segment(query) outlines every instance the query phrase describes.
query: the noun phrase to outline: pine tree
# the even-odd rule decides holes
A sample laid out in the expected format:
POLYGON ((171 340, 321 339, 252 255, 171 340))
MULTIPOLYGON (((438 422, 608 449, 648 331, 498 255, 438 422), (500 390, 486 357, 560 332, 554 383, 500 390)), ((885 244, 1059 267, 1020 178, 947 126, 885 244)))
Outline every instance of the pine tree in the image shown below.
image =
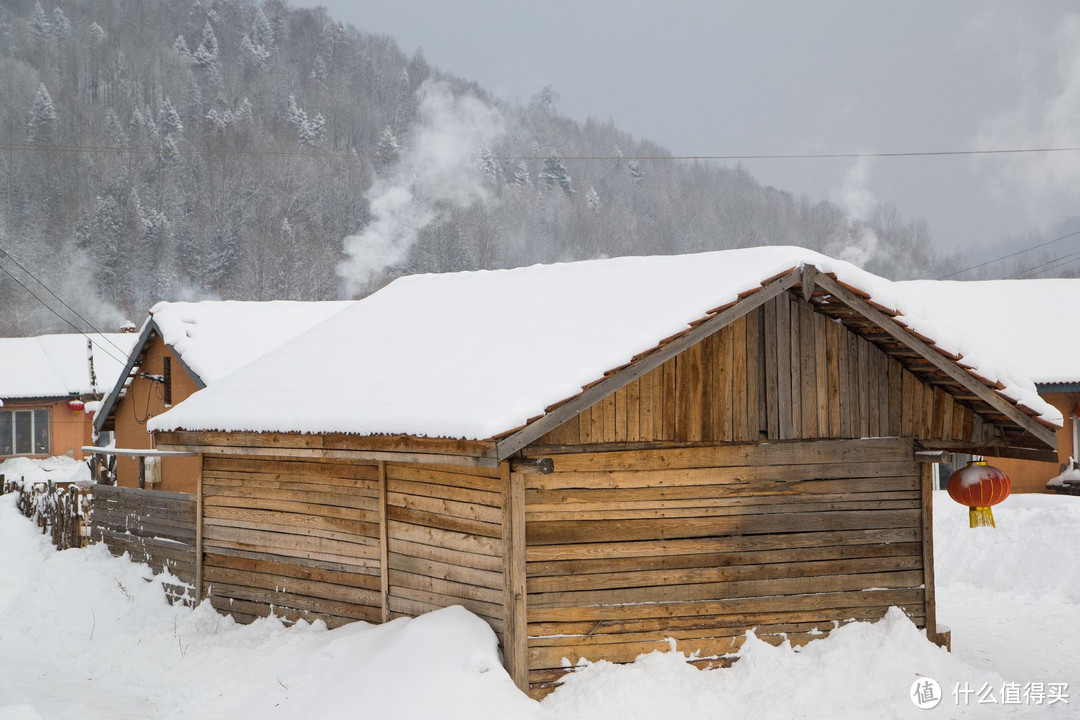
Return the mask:
POLYGON ((395 102, 394 126, 399 133, 407 129, 411 123, 415 111, 411 84, 407 68, 403 68, 398 83, 395 102))
POLYGON ((30 116, 27 126, 27 143, 46 143, 51 140, 58 118, 51 98, 44 84, 41 82, 30 112, 30 116))
POLYGON ((567 197, 572 196, 576 191, 572 188, 571 178, 561 159, 557 153, 553 151, 549 155, 545 160, 544 165, 538 177, 540 181, 545 189, 549 189, 557 183, 567 197))
POLYGON ((481 172, 485 179, 497 184, 501 183, 502 179, 503 171, 491 148, 485 146, 482 150, 481 154, 480 167, 481 172))
POLYGON ((320 113, 310 118, 305 111, 297 106, 294 96, 289 94, 286 118, 287 123, 296 129, 298 139, 302 144, 314 147, 320 142, 325 124, 325 120, 320 113))
POLYGON ((400 146, 396 138, 390 125, 387 125, 379 139, 376 148, 374 163, 377 172, 383 173, 396 162, 399 155, 400 146))
POLYGON ((109 142, 110 147, 122 148, 127 147, 128 141, 127 135, 119 119, 114 111, 111 108, 107 110, 104 125, 104 130, 109 142))
POLYGON ((591 186, 586 196, 586 203, 589 210, 597 213, 601 207, 601 200, 594 186, 591 186))
POLYGON ((316 54, 309 77, 321 86, 326 87, 328 76, 328 69, 326 63, 321 54, 316 54))
POLYGON ((202 41, 192 55, 201 68, 207 70, 216 69, 219 55, 218 42, 212 26, 209 20, 205 24, 202 33, 202 41))
POLYGON ((34 8, 31 14, 29 24, 35 43, 40 44, 52 38, 52 28, 47 15, 40 2, 35 2, 34 8))
POLYGON ((523 160, 518 163, 517 167, 515 170, 513 180, 513 185, 520 187, 527 187, 531 185, 531 178, 527 163, 523 160))
POLYGON ((274 42, 273 32, 269 22, 261 9, 257 9, 250 31, 242 37, 240 46, 241 54, 241 61, 248 66, 261 69, 266 69, 270 57, 274 42))
POLYGON ((52 35, 56 41, 61 42, 69 40, 72 36, 72 30, 70 22, 60 7, 56 7, 53 12, 52 35))
POLYGON ((258 46, 270 50, 274 47, 275 43, 274 33, 271 24, 261 8, 257 8, 253 22, 251 32, 251 40, 258 46))
POLYGON ((101 44, 107 37, 105 30, 96 22, 91 22, 87 29, 89 37, 94 44, 101 44))
POLYGON ((159 106, 159 116, 160 124, 166 135, 182 134, 184 127, 182 121, 178 113, 168 97, 165 97, 159 106))

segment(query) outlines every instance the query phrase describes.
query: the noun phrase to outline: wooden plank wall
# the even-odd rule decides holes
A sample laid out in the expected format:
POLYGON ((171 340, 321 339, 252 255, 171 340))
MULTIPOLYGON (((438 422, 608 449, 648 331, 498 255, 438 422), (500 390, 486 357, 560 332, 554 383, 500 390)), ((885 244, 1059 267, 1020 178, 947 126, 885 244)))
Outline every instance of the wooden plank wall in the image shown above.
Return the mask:
POLYGON ((383 601, 380 589, 379 474, 375 463, 205 455, 203 469, 203 583, 214 607, 245 622, 273 612, 287 620, 323 618, 331 627, 355 620, 381 622, 383 601))
POLYGON ((215 607, 244 621, 273 612, 290 620, 320 617, 333 627, 356 619, 377 622, 459 604, 487 620, 501 637, 504 625, 502 518, 503 490, 498 468, 479 469, 449 466, 234 456, 204 455, 203 482, 204 583, 215 607))
POLYGON ((541 438, 537 444, 568 445, 655 441, 676 442, 745 442, 763 440, 900 436, 944 440, 981 440, 984 421, 964 403, 927 384, 867 340, 814 310, 811 304, 792 293, 785 293, 624 387, 541 438))
POLYGON ((503 488, 498 469, 423 465, 387 462, 385 466, 388 528, 388 584, 390 617, 412 616, 451 605, 461 605, 488 621, 501 639, 504 628, 503 552, 502 534, 503 488))
MULTIPOLYGON (((158 573, 166 569, 184 583, 193 586, 195 581, 196 500, 195 495, 101 485, 93 487, 93 500, 91 518, 91 539, 95 542, 104 542, 113 554, 120 555, 127 552, 134 561, 146 563, 158 573)), ((187 587, 172 586, 166 588, 172 601, 189 594, 187 587)))
POLYGON ((553 474, 526 474, 527 602, 529 679, 534 693, 541 694, 563 673, 563 657, 573 663, 582 657, 629 663, 640 653, 670 648, 666 638, 676 638, 679 650, 714 659, 737 650, 748 627, 778 641, 781 632, 798 645, 848 619, 878 619, 892 605, 902 606, 917 624, 925 623, 923 515, 919 468, 910 438, 796 442, 555 455, 553 474))

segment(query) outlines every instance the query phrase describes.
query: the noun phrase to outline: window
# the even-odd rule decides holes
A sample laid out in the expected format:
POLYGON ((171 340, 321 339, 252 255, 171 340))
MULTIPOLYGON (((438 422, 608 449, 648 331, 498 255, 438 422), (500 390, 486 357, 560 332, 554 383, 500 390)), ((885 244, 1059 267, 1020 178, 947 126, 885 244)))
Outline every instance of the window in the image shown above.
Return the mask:
POLYGON ((50 446, 49 439, 49 412, 46 408, 34 410, 0 410, 0 456, 13 455, 48 454, 50 446))

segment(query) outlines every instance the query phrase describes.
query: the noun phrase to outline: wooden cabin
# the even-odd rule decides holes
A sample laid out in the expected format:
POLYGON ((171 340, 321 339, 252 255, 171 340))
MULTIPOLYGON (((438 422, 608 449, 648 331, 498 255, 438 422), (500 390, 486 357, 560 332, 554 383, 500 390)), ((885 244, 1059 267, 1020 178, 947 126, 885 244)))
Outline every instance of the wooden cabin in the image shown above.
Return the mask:
POLYGON ((726 662, 752 626, 762 638, 804 643, 851 619, 875 620, 897 605, 936 641, 930 461, 945 448, 1031 458, 1053 457, 1057 415, 1025 380, 966 367, 958 351, 974 347, 961 338, 935 338, 921 331, 934 323, 889 282, 846 264, 800 248, 761 248, 686 256, 612 259, 510 270, 403 278, 152 421, 158 447, 200 453, 197 593, 242 621, 273 612, 290 619, 323 617, 331 626, 355 620, 384 621, 458 603, 488 621, 500 639, 508 671, 520 688, 542 696, 581 658, 629 663, 640 653, 677 647, 701 665, 726 662))
POLYGON ((99 433, 113 433, 115 447, 108 451, 116 456, 114 481, 118 486, 195 493, 199 468, 198 458, 156 454, 152 437, 147 431, 145 422, 207 386, 347 307, 348 302, 289 302, 205 301, 201 302, 163 302, 153 306, 118 377, 107 386, 108 393, 94 422, 99 433))
POLYGON ((899 282, 896 286, 918 296, 936 309, 942 321, 983 339, 1005 360, 1034 382, 1039 395, 1062 414, 1066 421, 1057 431, 1057 456, 1044 460, 1005 458, 995 461, 995 465, 1006 472, 1012 481, 1012 492, 1047 492, 1049 482, 1067 468, 1070 458, 1080 461, 1080 341, 1062 317, 1049 311, 1080 292, 1080 278, 971 281, 946 281, 924 280, 899 282))
POLYGON ((66 455, 79 459, 83 458, 82 446, 91 444, 92 420, 85 405, 100 399, 102 392, 112 386, 134 339, 131 334, 112 333, 108 334, 62 334, 0 339, 0 460, 14 456, 43 457, 66 455))

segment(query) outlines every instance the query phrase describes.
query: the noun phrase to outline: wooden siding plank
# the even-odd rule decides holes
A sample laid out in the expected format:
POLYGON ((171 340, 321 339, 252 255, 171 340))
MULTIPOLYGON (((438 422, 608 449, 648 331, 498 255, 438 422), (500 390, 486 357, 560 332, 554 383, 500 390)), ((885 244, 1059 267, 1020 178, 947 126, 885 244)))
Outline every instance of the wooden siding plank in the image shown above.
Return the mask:
POLYGON ((768 439, 776 440, 780 438, 779 414, 778 365, 778 322, 777 315, 778 299, 774 298, 763 306, 764 354, 762 359, 765 370, 765 380, 764 391, 766 398, 766 431, 768 439))
POLYGON ((793 363, 791 349, 791 320, 790 303, 787 293, 776 299, 776 337, 777 357, 776 362, 777 374, 779 433, 779 439, 793 439, 797 437, 793 423, 792 378, 793 363))
POLYGON ((520 473, 510 473, 509 463, 505 463, 504 476, 504 512, 502 521, 504 552, 503 564, 504 592, 503 598, 505 627, 503 651, 508 673, 517 686, 524 691, 528 691, 528 640, 526 607, 527 599, 526 543, 525 494, 525 477, 520 473))
POLYGON ((798 438, 809 437, 804 434, 803 421, 802 401, 804 389, 802 381, 802 355, 800 313, 799 303, 792 294, 788 293, 790 332, 790 393, 792 438, 798 438))
POLYGON ((924 576, 923 580, 925 625, 928 638, 933 642, 937 641, 935 576, 934 567, 933 538, 933 465, 929 463, 924 463, 922 469, 921 477, 922 501, 922 556, 924 576))
POLYGON ((817 361, 816 352, 817 344, 815 314, 811 305, 806 300, 796 300, 796 306, 799 312, 801 371, 802 380, 800 392, 801 396, 801 414, 802 438, 816 438, 821 437, 818 425, 817 361))
POLYGON ((755 439, 749 429, 748 391, 750 384, 748 377, 746 337, 747 339, 747 317, 740 318, 721 336, 720 351, 723 362, 731 369, 729 381, 722 381, 720 386, 721 394, 718 403, 722 409, 721 441, 745 441, 755 439))
POLYGON ((816 365, 816 395, 815 402, 817 409, 817 437, 827 438, 831 436, 830 425, 830 399, 828 387, 828 372, 827 333, 826 329, 827 321, 824 315, 812 310, 810 316, 812 320, 815 343, 814 354, 816 365))

